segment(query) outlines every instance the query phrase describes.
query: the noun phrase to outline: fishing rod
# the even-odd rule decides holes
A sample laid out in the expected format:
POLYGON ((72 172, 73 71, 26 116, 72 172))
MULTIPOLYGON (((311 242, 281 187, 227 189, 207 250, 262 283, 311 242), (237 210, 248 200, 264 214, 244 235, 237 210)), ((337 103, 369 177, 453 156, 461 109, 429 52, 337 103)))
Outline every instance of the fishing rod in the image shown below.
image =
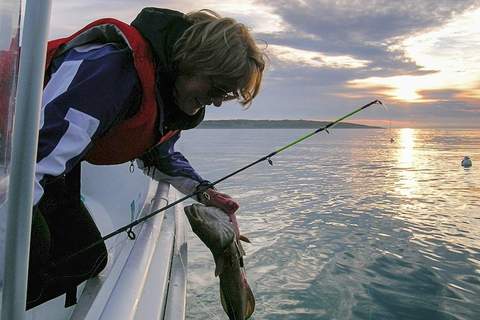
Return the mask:
POLYGON ((342 121, 367 108, 375 104, 385 105, 379 100, 375 100, 362 106, 330 123, 307 134, 259 159, 225 176, 213 182, 199 186, 196 191, 189 194, 181 198, 130 223, 108 234, 97 241, 82 249, 68 256, 61 259, 53 264, 58 265, 63 263, 75 256, 84 252, 122 232, 126 231, 128 236, 132 240, 134 240, 136 236, 132 228, 137 225, 170 208, 186 200, 203 192, 221 182, 263 161, 268 161, 269 165, 273 165, 271 158, 272 157, 322 131, 329 133, 328 129, 333 127, 342 121))

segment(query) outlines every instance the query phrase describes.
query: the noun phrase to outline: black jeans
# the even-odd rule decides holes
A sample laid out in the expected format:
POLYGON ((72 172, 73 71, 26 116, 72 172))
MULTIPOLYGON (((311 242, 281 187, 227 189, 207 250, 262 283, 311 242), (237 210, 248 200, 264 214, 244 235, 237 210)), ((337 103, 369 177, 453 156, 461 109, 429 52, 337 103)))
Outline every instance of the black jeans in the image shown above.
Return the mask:
POLYGON ((74 304, 75 300, 71 300, 68 296, 76 293, 76 286, 86 280, 98 274, 106 265, 108 256, 106 248, 103 242, 77 255, 71 255, 101 239, 101 235, 89 213, 81 201, 78 188, 71 188, 65 178, 59 178, 54 183, 46 185, 44 195, 38 206, 34 208, 32 226, 32 232, 30 246, 30 255, 27 300, 27 309, 31 308, 66 293, 70 301, 66 301, 66 306, 74 304))

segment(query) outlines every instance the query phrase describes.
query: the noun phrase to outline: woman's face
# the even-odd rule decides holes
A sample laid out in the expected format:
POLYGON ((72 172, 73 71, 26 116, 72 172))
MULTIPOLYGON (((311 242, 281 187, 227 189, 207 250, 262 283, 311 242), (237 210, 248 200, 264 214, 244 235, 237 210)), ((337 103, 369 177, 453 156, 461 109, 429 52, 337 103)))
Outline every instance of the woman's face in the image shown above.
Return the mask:
POLYGON ((221 106, 223 101, 224 101, 228 98, 227 91, 215 86, 209 77, 203 76, 178 76, 175 82, 174 95, 176 103, 183 112, 189 115, 194 115, 202 108, 208 105, 213 105, 217 107, 221 106))

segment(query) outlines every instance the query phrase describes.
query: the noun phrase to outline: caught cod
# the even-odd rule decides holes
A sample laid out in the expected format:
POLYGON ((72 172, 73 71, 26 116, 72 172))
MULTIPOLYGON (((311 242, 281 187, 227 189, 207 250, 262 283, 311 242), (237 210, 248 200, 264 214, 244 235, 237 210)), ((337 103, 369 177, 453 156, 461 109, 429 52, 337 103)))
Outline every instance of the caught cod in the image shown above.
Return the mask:
POLYGON ((255 308, 255 299, 247 281, 243 263, 243 257, 245 253, 241 245, 240 240, 249 242, 247 238, 239 235, 238 226, 233 224, 237 221, 232 219, 220 209, 213 207, 209 207, 199 204, 194 204, 184 208, 187 217, 194 232, 211 251, 216 264, 215 275, 220 277, 220 295, 223 308, 230 320, 242 320, 249 319, 253 313, 255 308))

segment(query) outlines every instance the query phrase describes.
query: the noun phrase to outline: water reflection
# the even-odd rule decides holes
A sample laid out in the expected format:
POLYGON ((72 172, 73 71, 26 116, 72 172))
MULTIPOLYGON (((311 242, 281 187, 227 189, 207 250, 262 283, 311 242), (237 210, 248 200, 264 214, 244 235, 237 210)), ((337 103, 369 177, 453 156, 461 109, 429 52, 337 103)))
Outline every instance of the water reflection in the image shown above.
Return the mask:
POLYGON ((399 149, 398 159, 401 164, 406 164, 411 165, 414 160, 415 135, 415 130, 410 128, 404 128, 400 130, 400 141, 401 149, 399 149))
MULTIPOLYGON (((266 165, 253 168, 246 174, 236 176, 220 187, 240 201, 239 219, 242 230, 254 243, 245 246, 247 253, 245 260, 249 281, 257 300, 254 319, 444 319, 477 319, 480 312, 480 212, 479 207, 480 171, 475 165, 480 157, 480 130, 445 130, 405 129, 393 131, 394 143, 387 141, 384 130, 341 130, 320 139, 306 141, 295 149, 278 157, 273 167, 266 165), (476 161, 470 171, 464 171, 459 162, 467 153, 476 161)), ((201 130, 185 133, 183 144, 190 159, 205 176, 218 177, 271 149, 298 135, 300 131, 274 130, 201 130), (205 149, 200 141, 210 141, 215 149, 205 149), (232 150, 231 139, 238 142, 232 150)), ((213 274, 214 263, 202 243, 189 242, 189 299, 187 320, 224 318, 218 295, 218 281, 213 274)))
POLYGON ((409 128, 404 128, 400 130, 400 137, 399 142, 400 146, 398 150, 397 158, 398 162, 398 167, 402 168, 399 177, 397 192, 404 196, 410 197, 414 195, 417 187, 417 180, 415 167, 416 153, 415 145, 416 137, 416 130, 409 128))

